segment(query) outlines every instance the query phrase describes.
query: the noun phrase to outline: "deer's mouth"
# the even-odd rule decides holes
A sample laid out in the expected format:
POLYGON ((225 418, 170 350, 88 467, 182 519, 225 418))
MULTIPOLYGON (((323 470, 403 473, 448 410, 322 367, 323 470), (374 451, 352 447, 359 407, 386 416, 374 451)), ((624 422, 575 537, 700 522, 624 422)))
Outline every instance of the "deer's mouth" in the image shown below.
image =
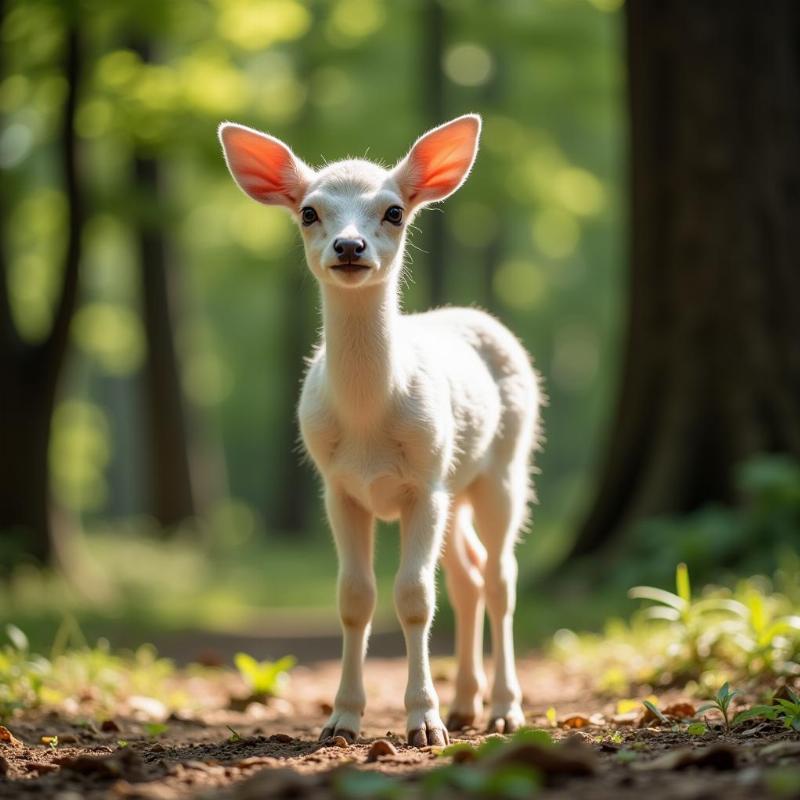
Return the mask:
POLYGON ((370 265, 366 263, 356 262, 349 262, 345 263, 339 263, 330 267, 332 270, 345 273, 355 273, 371 269, 370 265))

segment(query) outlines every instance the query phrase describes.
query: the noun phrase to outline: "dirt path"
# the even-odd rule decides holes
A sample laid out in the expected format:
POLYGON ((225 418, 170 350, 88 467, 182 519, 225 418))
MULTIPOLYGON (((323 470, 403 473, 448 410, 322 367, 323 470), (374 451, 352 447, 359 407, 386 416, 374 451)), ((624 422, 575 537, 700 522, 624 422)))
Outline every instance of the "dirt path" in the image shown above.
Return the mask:
MULTIPOLYGON (((158 707, 136 698, 111 723, 86 717, 91 698, 68 713, 25 715, 7 722, 18 743, 0 744, 0 798, 41 797, 68 800, 107 798, 147 798, 169 800, 199 796, 243 800, 272 797, 470 797, 469 790, 441 787, 436 795, 422 793, 421 774, 449 763, 450 759, 404 746, 402 702, 406 666, 401 659, 369 660, 366 676, 369 704, 361 743, 346 748, 316 741, 335 690, 339 667, 335 660, 295 669, 286 695, 267 706, 251 705, 244 710, 229 709, 230 694, 238 689, 233 677, 183 677, 180 690, 201 701, 204 709, 168 717, 165 730, 147 717, 158 716, 158 707), (353 770, 408 776, 401 789, 352 782, 353 770), (397 750, 374 763, 366 763, 372 740, 386 737, 397 750), (41 743, 42 736, 57 736, 59 740, 41 743)), ((790 793, 776 796, 800 796, 800 785, 790 785, 800 771, 800 738, 771 723, 730 738, 714 730, 700 737, 667 729, 637 728, 613 722, 615 704, 592 696, 587 676, 577 675, 552 662, 530 659, 519 664, 530 723, 546 727, 545 709, 554 705, 561 719, 576 711, 584 716, 605 715, 581 730, 553 729, 553 738, 580 737, 582 757, 591 759, 593 776, 568 775, 552 779, 538 796, 545 798, 640 798, 645 791, 649 800, 719 798, 735 800, 772 796, 783 779, 790 793), (649 769, 666 752, 686 747, 705 752, 716 747, 706 767, 649 769)), ((451 694, 452 663, 438 660, 435 665, 438 688, 445 706, 451 694)), ((477 743, 484 738, 476 731, 467 731, 457 738, 477 743)))

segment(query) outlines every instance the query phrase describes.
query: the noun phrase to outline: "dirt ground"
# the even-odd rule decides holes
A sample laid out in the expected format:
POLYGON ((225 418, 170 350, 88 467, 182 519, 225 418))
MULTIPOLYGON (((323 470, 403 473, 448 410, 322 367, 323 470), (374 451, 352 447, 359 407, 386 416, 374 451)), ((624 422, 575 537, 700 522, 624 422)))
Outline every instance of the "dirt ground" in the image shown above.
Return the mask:
MULTIPOLYGON (((183 691, 203 699, 203 710, 170 715, 160 726, 158 704, 136 697, 110 721, 86 716, 92 701, 64 712, 21 716, 6 722, 15 740, 0 743, 0 798, 39 797, 67 800, 114 798, 249 800, 274 797, 321 798, 431 796, 423 775, 452 761, 430 750, 411 749, 403 743, 405 663, 402 659, 369 659, 366 674, 369 703, 360 742, 355 745, 317 740, 336 688, 338 665, 334 660, 295 668, 284 696, 265 705, 251 704, 238 711, 230 707, 231 694, 237 691, 234 678, 184 677, 183 691), (353 770, 404 776, 399 789, 352 780, 353 770), (396 750, 368 763, 371 745, 378 738, 388 739, 396 750)), ((664 727, 634 727, 632 719, 616 716, 616 702, 593 696, 587 676, 578 675, 553 662, 532 658, 519 662, 530 725, 547 728, 546 708, 553 706, 562 722, 576 711, 581 729, 552 728, 554 739, 571 739, 580 767, 548 776, 538 798, 639 798, 646 792, 649 800, 719 798, 743 800, 760 797, 799 797, 800 737, 774 723, 753 722, 732 736, 713 728, 700 737, 664 727), (690 755, 663 756, 690 748, 690 755), (684 764, 700 753, 699 765, 684 764)), ((441 660, 434 663, 439 693, 445 708, 452 692, 452 662, 441 660)), ((476 743, 485 738, 478 730, 466 730, 452 740, 476 743)), ((484 796, 444 787, 436 797, 484 796)), ((662 707, 681 696, 665 694, 659 697, 662 707)))

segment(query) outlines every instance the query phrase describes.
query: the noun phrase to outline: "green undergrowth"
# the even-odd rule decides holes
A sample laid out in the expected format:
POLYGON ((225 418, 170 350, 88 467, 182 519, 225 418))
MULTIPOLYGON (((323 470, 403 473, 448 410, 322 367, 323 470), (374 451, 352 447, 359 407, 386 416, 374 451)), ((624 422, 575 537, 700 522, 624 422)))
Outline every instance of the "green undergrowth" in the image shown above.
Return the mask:
POLYGON ((626 695, 635 686, 685 686, 689 691, 705 696, 727 681, 751 687, 800 678, 800 603, 792 590, 800 573, 779 573, 773 580, 759 575, 740 580, 730 587, 709 585, 694 593, 686 564, 680 564, 676 570, 674 591, 652 586, 636 586, 629 591, 629 597, 642 605, 627 618, 610 618, 600 633, 577 633, 563 628, 554 635, 550 651, 553 657, 599 676, 596 683, 598 690, 610 696, 626 695))
POLYGON ((7 626, 4 637, 6 641, 0 648, 0 717, 7 719, 16 712, 40 708, 62 707, 74 714, 80 713, 82 707, 90 707, 93 714, 111 716, 117 713, 119 704, 137 696, 148 697, 170 710, 191 705, 191 698, 175 683, 176 669, 172 662, 159 657, 151 645, 143 645, 130 652, 113 652, 107 641, 101 640, 90 647, 75 624, 68 622, 62 626, 52 644, 47 655, 33 651, 24 632, 15 626, 7 626))

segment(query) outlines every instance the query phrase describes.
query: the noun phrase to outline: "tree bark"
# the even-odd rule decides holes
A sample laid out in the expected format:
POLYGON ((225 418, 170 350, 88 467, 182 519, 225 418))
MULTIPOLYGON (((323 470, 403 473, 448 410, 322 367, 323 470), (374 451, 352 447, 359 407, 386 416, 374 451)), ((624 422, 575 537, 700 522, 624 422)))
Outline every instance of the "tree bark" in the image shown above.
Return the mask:
MULTIPOLYGON (((85 218, 84 199, 79 177, 77 146, 74 125, 82 61, 81 45, 77 20, 70 19, 67 24, 63 71, 68 86, 62 113, 59 148, 68 211, 66 240, 61 290, 56 302, 51 330, 42 342, 31 344, 21 340, 14 325, 9 297, 4 249, 0 241, 0 373, 3 387, 0 411, 0 530, 4 533, 0 567, 7 568, 20 557, 28 557, 42 563, 50 562, 61 547, 56 547, 55 532, 49 520, 49 482, 48 453, 52 416, 56 400, 58 385, 69 342, 69 328, 77 304, 81 253, 81 235, 85 218)), ((4 10, 0 5, 0 22, 4 10)))
MULTIPOLYGON (((143 379, 146 441, 145 454, 148 509, 163 529, 167 530, 194 516, 196 511, 193 491, 187 421, 174 335, 173 312, 175 281, 169 270, 168 245, 165 234, 166 215, 161 164, 156 157, 135 146, 133 165, 137 202, 136 234, 142 284, 141 301, 147 348, 143 379)), ((132 46, 145 64, 152 61, 152 46, 145 39, 135 39, 132 46)))
POLYGON ((595 499, 574 546, 573 555, 592 554, 637 519, 655 515, 687 513, 709 502, 736 502, 735 466, 761 452, 783 452, 800 458, 800 278, 795 237, 800 217, 800 100, 800 6, 792 0, 777 0, 765 5, 737 2, 721 6, 712 0, 631 0, 626 4, 631 148, 631 244, 629 306, 620 392, 595 499))
POLYGON ((167 241, 152 209, 163 209, 161 167, 155 158, 138 153, 134 159, 134 172, 140 201, 147 204, 138 221, 137 235, 142 282, 142 311, 147 343, 147 356, 144 368, 144 380, 147 440, 147 475, 150 499, 150 511, 163 528, 172 527, 195 515, 184 399, 174 337, 173 315, 167 259, 167 241))

